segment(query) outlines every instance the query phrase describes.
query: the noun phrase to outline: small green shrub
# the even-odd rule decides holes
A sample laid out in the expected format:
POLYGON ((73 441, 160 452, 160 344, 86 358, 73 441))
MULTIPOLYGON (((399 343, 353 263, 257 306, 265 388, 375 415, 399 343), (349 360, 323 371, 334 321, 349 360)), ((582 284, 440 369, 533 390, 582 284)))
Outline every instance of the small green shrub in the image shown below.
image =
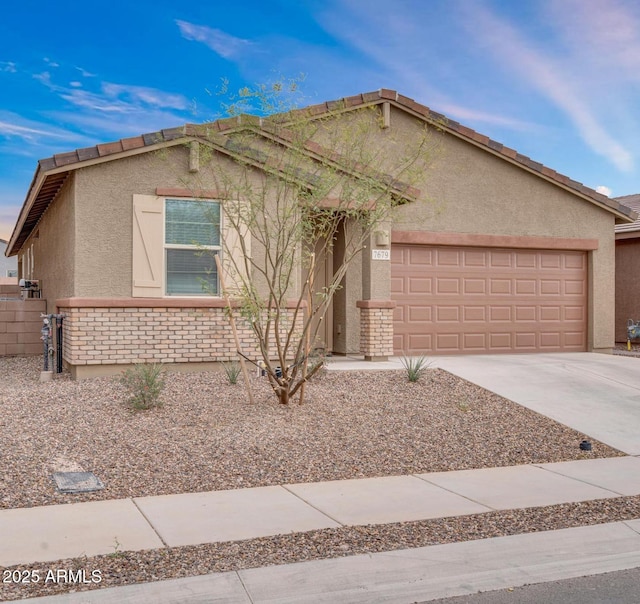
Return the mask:
POLYGON ((239 376, 241 372, 241 367, 239 363, 234 361, 234 362, 228 364, 223 362, 222 364, 230 384, 236 384, 239 376))
POLYGON ((407 373, 408 380, 411 382, 417 382, 425 371, 428 369, 431 364, 424 356, 416 357, 411 357, 403 356, 401 359, 402 364, 407 373))
POLYGON ((129 404, 135 410, 143 410, 162 406, 160 396, 165 384, 163 376, 163 368, 162 364, 156 363, 151 364, 137 364, 133 367, 125 371, 120 380, 123 385, 129 389, 130 393, 129 404))

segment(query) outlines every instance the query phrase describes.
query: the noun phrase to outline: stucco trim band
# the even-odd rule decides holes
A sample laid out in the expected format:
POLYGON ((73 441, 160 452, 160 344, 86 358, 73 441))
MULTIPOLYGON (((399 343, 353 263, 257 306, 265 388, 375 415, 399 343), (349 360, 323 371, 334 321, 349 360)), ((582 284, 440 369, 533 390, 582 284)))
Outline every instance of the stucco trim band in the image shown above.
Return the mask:
MULTIPOLYGON (((75 297, 57 300, 55 305, 59 308, 225 308, 227 304, 224 298, 87 298, 75 297)), ((301 308, 306 308, 306 301, 287 300, 286 309, 295 309, 299 304, 301 308)), ((240 306, 241 302, 237 300, 231 300, 231 305, 235 307, 240 306)))
MULTIPOLYGON (((155 192, 157 197, 179 197, 196 198, 219 199, 229 199, 230 197, 229 193, 225 193, 224 191, 212 189, 205 190, 197 189, 175 188, 167 188, 157 187, 155 192)), ((238 195, 232 196, 234 199, 238 195)))
POLYGON ((469 233, 415 231, 399 231, 393 230, 391 234, 391 244, 405 244, 482 247, 518 248, 529 249, 590 251, 598 249, 599 244, 598 239, 566 238, 531 236, 492 235, 469 233))
POLYGON ((356 302, 356 307, 364 309, 394 309, 396 306, 396 300, 360 300, 356 302))

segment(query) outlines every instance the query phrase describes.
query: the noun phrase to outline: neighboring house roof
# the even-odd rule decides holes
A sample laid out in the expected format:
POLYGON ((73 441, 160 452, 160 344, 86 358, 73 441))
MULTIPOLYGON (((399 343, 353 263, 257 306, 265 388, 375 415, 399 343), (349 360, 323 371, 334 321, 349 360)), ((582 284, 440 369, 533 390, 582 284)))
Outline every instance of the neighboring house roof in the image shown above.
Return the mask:
MULTIPOLYGON (((421 118, 440 129, 487 151, 614 214, 617 222, 627 223, 637 219, 637 215, 626 206, 523 155, 518 152, 434 111, 410 98, 388 89, 373 92, 365 93, 319 104, 297 110, 303 117, 317 118, 333 112, 341 112, 385 103, 389 103, 421 118)), ((188 125, 164 130, 56 155, 46 159, 40 160, 8 246, 8 253, 12 255, 17 253, 59 191, 70 172, 81 167, 149 151, 160 146, 184 142, 185 138, 198 138, 203 126, 188 125)), ((262 121, 254 116, 240 116, 219 120, 207 125, 208 132, 213 133, 214 146, 224 152, 237 153, 224 135, 249 125, 261 127, 262 121)), ((310 141, 308 148, 310 155, 317 154, 333 160, 331 152, 310 141)), ((402 183, 398 183, 402 196, 408 198, 415 195, 415 191, 409 191, 402 183)))
MULTIPOLYGON (((634 222, 627 224, 617 224, 615 227, 616 234, 623 233, 635 233, 640 231, 640 194, 634 194, 625 196, 614 198, 620 203, 630 208, 639 215, 634 222)), ((635 235, 640 237, 640 232, 635 235)))

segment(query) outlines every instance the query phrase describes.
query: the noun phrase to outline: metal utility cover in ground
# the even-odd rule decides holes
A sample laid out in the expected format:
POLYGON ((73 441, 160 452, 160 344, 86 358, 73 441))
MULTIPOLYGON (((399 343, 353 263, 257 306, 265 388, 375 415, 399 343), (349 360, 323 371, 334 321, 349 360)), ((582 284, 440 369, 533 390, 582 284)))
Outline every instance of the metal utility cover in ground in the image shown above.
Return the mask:
POLYGON ((90 492, 103 489, 104 485, 99 478, 90 472, 57 472, 52 475, 59 491, 63 493, 79 493, 90 492))

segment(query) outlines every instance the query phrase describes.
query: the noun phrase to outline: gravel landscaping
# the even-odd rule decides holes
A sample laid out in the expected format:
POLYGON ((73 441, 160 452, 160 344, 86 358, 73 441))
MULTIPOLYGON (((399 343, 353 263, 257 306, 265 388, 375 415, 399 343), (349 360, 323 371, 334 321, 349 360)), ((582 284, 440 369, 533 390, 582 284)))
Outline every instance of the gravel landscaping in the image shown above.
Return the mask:
MULTIPOLYGON (((441 370, 429 370, 418 383, 409 383, 403 371, 365 372, 326 372, 308 386, 305 405, 279 406, 263 378, 253 377, 255 405, 248 404, 242 383, 230 385, 224 373, 169 374, 161 408, 133 413, 126 405, 127 393, 117 378, 99 378, 75 382, 65 375, 49 383, 39 383, 39 358, 0 358, 0 509, 82 501, 353 478, 512 465, 617 456, 623 454, 592 439, 593 451, 580 451, 579 442, 588 437, 441 370), (58 493, 51 476, 54 471, 93 471, 106 486, 95 493, 71 495, 58 493)), ((101 571, 102 587, 298 561, 404 548, 635 518, 640 515, 640 496, 398 524, 332 529, 242 541, 136 552, 117 552, 112 555, 20 566, 24 569, 80 569, 101 571)), ((63 585, 0 585, 0 601, 88 588, 67 583, 63 585)))
POLYGON ((430 370, 418 383, 409 383, 403 371, 367 372, 327 372, 309 385, 305 405, 279 406, 265 380, 254 376, 255 405, 248 404, 242 383, 230 385, 224 373, 173 373, 168 376, 162 408, 133 412, 126 405, 127 393, 116 377, 74 381, 65 376, 48 383, 39 383, 39 358, 0 358, 0 443, 0 508, 14 508, 92 500, 239 488, 268 485, 512 465, 621 455, 616 450, 594 441, 592 452, 581 452, 578 444, 586 436, 441 370, 430 370), (56 471, 92 471, 106 486, 93 493, 72 495, 58 493, 51 476, 56 471))

